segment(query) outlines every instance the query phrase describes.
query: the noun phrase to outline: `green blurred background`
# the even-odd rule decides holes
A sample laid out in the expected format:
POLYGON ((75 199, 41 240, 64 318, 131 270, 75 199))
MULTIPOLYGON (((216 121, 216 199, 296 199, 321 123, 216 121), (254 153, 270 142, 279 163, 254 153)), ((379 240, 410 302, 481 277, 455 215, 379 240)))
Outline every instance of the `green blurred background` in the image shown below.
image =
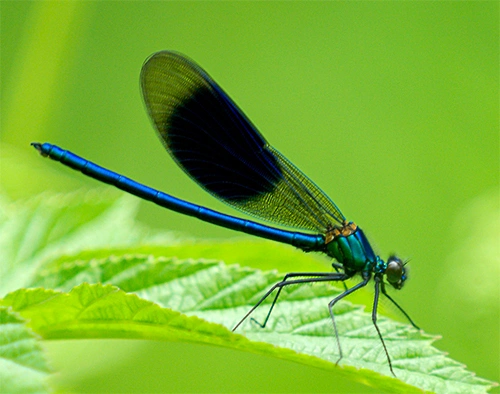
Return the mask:
MULTIPOLYGON (((185 53, 205 68, 242 108, 272 144, 314 180, 339 205, 346 216, 361 225, 383 257, 392 252, 411 259, 411 281, 396 297, 422 329, 444 337, 435 344, 480 376, 500 380, 499 141, 499 2, 45 2, 1 1, 1 111, 2 168, 17 168, 17 179, 2 176, 2 190, 13 199, 27 197, 44 189, 65 190, 81 185, 96 186, 95 182, 38 158, 28 143, 49 141, 128 176, 182 198, 226 212, 235 213, 202 191, 177 168, 158 142, 143 107, 138 80, 142 62, 156 50, 171 49, 185 53), (33 167, 67 173, 68 183, 47 184, 44 176, 28 179, 22 174, 33 167)), ((313 391, 364 392, 368 388, 331 380, 328 372, 254 355, 196 345, 114 341, 89 341, 85 343, 63 342, 46 344, 55 367, 62 370, 56 382, 72 391, 313 391)), ((231 238, 236 234, 143 203, 139 219, 153 227, 172 230, 202 238, 231 238)))

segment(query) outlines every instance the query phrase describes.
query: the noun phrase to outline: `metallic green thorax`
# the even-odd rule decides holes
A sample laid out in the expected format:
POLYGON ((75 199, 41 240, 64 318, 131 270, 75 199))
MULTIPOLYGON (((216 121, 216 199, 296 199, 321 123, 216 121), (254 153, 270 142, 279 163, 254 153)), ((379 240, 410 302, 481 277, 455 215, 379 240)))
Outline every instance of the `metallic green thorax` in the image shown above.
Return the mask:
POLYGON ((358 272, 372 272, 379 259, 375 254, 362 230, 353 223, 344 223, 343 228, 334 228, 326 234, 326 250, 328 255, 336 259, 343 266, 346 273, 351 276, 358 272))

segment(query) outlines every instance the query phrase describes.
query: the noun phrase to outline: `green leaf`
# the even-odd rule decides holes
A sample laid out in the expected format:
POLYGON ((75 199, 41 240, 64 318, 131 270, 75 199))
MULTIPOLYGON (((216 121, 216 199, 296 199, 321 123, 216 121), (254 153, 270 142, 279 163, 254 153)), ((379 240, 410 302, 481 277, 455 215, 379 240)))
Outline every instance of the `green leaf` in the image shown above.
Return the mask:
POLYGON ((50 369, 47 364, 41 347, 36 336, 25 324, 24 320, 17 314, 5 307, 0 307, 0 393, 43 393, 48 392, 45 385, 45 379, 49 375, 50 369))
MULTIPOLYGON (((337 364, 339 353, 327 307, 328 302, 342 290, 326 283, 285 288, 265 330, 248 320, 234 334, 230 330, 271 286, 284 276, 276 271, 261 271, 250 267, 264 268, 276 267, 282 272, 332 269, 313 256, 272 242, 241 239, 234 242, 180 242, 167 234, 150 234, 134 222, 136 202, 98 191, 55 195, 46 193, 32 200, 14 203, 0 202, 0 292, 13 291, 0 304, 10 307, 28 321, 30 327, 44 339, 117 338, 133 338, 204 343, 257 353, 331 370, 332 378, 343 376, 384 391, 405 392, 428 390, 439 392, 484 392, 493 384, 477 377, 430 345, 436 338, 380 316, 379 321, 398 379, 391 377, 383 349, 372 323, 370 314, 364 312, 364 307, 345 302, 339 303, 335 310, 344 358, 337 364), (214 258, 223 259, 228 265, 214 258)), ((270 299, 253 314, 261 322, 270 305, 270 299)), ((356 296, 367 297, 370 293, 359 291, 356 296)), ((368 298, 363 302, 371 305, 372 299, 368 298)))
MULTIPOLYGON (((20 290, 10 294, 3 301, 4 305, 9 305, 31 321, 30 326, 46 339, 91 338, 137 338, 176 341, 180 340, 229 347, 264 354, 326 368, 342 371, 331 364, 285 348, 281 349, 265 343, 253 342, 241 335, 234 334, 220 325, 211 323, 193 316, 189 316, 161 307, 154 303, 144 300, 133 294, 128 294, 110 285, 94 285, 82 284, 68 293, 64 293, 51 290, 37 289, 20 290)), ((388 390, 395 387, 411 391, 413 389, 394 379, 385 379, 370 371, 363 371, 361 379, 368 379, 371 383, 388 390)), ((355 369, 351 368, 343 373, 358 375, 355 369)))
MULTIPOLYGON (((343 301, 334 309, 344 356, 337 367, 339 353, 327 307, 329 301, 342 290, 327 284, 316 284, 312 286, 297 286, 285 289, 265 330, 248 320, 237 332, 246 336, 251 342, 232 339, 241 336, 214 328, 213 336, 200 339, 199 335, 182 335, 159 338, 144 329, 142 338, 203 342, 256 352, 327 369, 382 390, 410 392, 411 388, 391 377, 384 352, 371 320, 371 315, 363 311, 363 307, 343 301)), ((189 316, 220 324, 231 329, 272 285, 282 278, 277 272, 267 272, 205 260, 183 260, 142 255, 126 255, 103 259, 83 260, 79 258, 63 261, 42 273, 32 285, 55 288, 74 293, 75 285, 82 282, 114 284, 127 293, 135 293, 143 301, 147 300, 189 316)), ((379 317, 379 324, 398 378, 411 385, 426 390, 440 392, 485 392, 490 383, 474 375, 430 345, 435 338, 417 331, 410 326, 379 317)), ((52 338, 58 324, 50 320, 39 333, 46 338, 52 338)), ((254 317, 262 321, 270 306, 269 301, 257 310, 254 317)), ((110 330, 111 336, 127 337, 126 329, 110 330)), ((87 334, 94 338, 93 329, 86 327, 87 334)), ((118 325, 127 317, 118 316, 118 325)), ((52 314, 44 310, 43 315, 52 314)), ((99 333, 104 337, 108 337, 106 333, 99 333)), ((44 300, 44 309, 48 302, 44 300)))
POLYGON ((124 245, 144 240, 148 233, 134 222, 138 201, 127 196, 118 198, 116 194, 97 189, 92 191, 82 191, 66 194, 57 194, 45 193, 26 201, 8 202, 4 199, 0 199, 0 295, 25 286, 32 280, 32 275, 43 262, 65 253, 75 253, 83 249, 103 246, 124 245))

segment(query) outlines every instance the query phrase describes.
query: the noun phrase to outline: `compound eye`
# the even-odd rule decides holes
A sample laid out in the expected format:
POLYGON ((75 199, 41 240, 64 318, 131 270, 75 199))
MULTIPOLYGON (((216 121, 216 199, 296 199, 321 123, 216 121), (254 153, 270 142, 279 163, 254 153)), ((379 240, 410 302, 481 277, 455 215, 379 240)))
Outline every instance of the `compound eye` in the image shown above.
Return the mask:
POLYGON ((387 268, 385 273, 388 281, 391 285, 397 289, 401 289, 403 285, 404 279, 404 265, 402 261, 398 258, 394 256, 390 256, 387 262, 387 268))

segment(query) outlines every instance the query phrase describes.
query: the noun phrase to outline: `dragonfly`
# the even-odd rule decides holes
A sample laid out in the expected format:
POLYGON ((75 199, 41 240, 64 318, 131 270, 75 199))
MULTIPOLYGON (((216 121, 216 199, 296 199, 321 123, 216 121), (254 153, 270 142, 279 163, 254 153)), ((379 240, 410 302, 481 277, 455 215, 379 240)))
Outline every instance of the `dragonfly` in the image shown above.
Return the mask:
POLYGON ((211 195, 244 213, 274 225, 270 225, 222 213, 175 197, 147 186, 96 164, 50 143, 32 143, 42 156, 51 158, 88 176, 163 207, 223 227, 290 245, 307 252, 319 252, 332 259, 332 272, 294 272, 286 274, 281 281, 272 286, 234 327, 233 332, 271 295, 275 294, 268 313, 260 326, 265 327, 283 289, 288 286, 321 282, 343 282, 345 290, 328 303, 329 314, 334 330, 339 355, 338 364, 343 356, 333 308, 340 300, 366 286, 373 278, 374 292, 372 320, 383 348, 391 373, 395 376, 393 364, 377 322, 377 311, 380 294, 388 298, 415 328, 420 329, 402 308, 387 292, 387 285, 400 290, 407 279, 406 262, 393 255, 384 260, 376 254, 361 228, 346 219, 334 202, 308 177, 270 144, 222 88, 198 65, 186 56, 175 51, 160 51, 150 56, 142 67, 140 81, 146 109, 162 144, 182 170, 211 195), (344 282, 358 274, 362 279, 349 289, 344 282))

